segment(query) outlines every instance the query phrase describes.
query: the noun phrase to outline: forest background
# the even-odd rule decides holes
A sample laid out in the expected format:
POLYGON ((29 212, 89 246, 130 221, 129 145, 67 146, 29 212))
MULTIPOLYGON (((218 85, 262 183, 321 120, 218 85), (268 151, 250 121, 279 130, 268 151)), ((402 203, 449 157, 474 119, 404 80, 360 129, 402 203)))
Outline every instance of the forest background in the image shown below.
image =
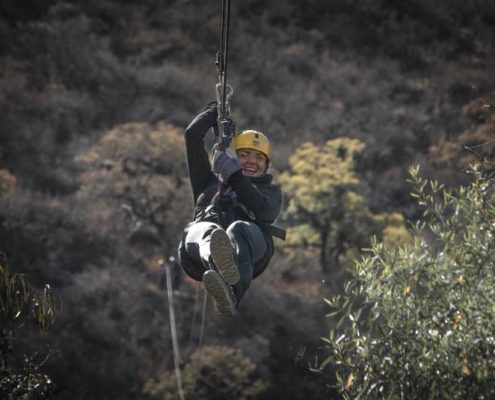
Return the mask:
MULTIPOLYGON (((0 247, 13 271, 24 274, 36 289, 49 283, 59 303, 54 325, 45 333, 24 325, 17 336, 16 357, 31 353, 55 384, 57 399, 161 398, 159 382, 173 371, 173 357, 163 268, 173 269, 178 333, 186 364, 199 342, 198 314, 200 293, 197 284, 187 279, 169 257, 174 256, 182 228, 193 214, 181 133, 192 118, 215 98, 216 70, 214 57, 220 45, 221 1, 5 0, 0 5, 0 247)), ((298 1, 270 2, 233 0, 229 58, 229 80, 235 91, 231 104, 238 127, 262 130, 270 137, 274 150, 272 173, 285 182, 294 174, 290 159, 307 141, 315 145, 305 158, 310 164, 329 140, 348 138, 364 144, 347 171, 353 174, 352 190, 362 201, 362 208, 382 221, 395 221, 397 237, 405 221, 415 221, 420 214, 406 181, 408 166, 419 163, 424 174, 448 185, 465 184, 468 161, 493 147, 478 147, 493 140, 495 7, 491 1, 298 1)), ((341 290, 352 262, 371 234, 387 235, 368 219, 357 219, 350 208, 344 218, 326 221, 329 227, 339 223, 344 240, 323 245, 321 237, 279 243, 270 269, 254 283, 234 320, 223 321, 208 307, 204 330, 204 346, 211 346, 211 357, 238 349, 256 368, 256 379, 263 381, 256 399, 333 398, 324 378, 312 368, 323 355, 321 338, 332 328, 323 298, 341 290), (346 226, 363 234, 353 237, 346 226)), ((283 214, 279 223, 290 230, 298 219, 296 214, 283 214)))

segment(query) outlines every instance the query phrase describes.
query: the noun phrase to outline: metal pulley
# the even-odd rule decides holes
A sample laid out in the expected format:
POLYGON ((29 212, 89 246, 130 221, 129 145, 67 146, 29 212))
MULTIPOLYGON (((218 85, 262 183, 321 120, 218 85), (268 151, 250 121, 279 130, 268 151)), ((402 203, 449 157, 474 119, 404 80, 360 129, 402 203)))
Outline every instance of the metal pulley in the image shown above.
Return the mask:
POLYGON ((232 98, 234 91, 231 85, 221 82, 216 84, 216 100, 217 98, 219 120, 225 119, 230 117, 231 112, 230 107, 230 99, 232 98))

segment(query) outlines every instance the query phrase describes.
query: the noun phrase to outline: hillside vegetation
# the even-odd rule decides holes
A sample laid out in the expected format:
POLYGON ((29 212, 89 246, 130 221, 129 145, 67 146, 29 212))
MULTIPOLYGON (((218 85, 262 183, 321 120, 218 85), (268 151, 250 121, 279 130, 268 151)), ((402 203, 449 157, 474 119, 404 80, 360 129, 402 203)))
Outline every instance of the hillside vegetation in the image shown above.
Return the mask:
MULTIPOLYGON (((195 380, 193 359, 197 358, 201 293, 173 261, 182 228, 192 215, 192 198, 188 184, 182 133, 193 117, 215 98, 216 71, 215 60, 220 38, 221 1, 3 0, 0 5, 0 247, 12 271, 26 275, 35 289, 49 283, 59 304, 54 324, 48 332, 27 329, 14 342, 19 354, 50 354, 40 372, 51 378, 57 388, 53 396, 60 399, 163 399, 173 380, 173 357, 163 275, 164 267, 173 269, 178 334, 189 384, 195 380)), ((495 55, 495 3, 487 0, 342 1, 330 0, 285 1, 233 0, 229 58, 229 80, 235 90, 230 107, 239 129, 257 129, 269 135, 274 151, 271 173, 286 187, 286 211, 278 223, 296 232, 286 244, 279 242, 270 268, 254 283, 234 320, 222 321, 209 306, 203 338, 215 367, 203 372, 206 381, 226 368, 218 352, 232 353, 251 372, 230 377, 242 383, 243 396, 261 399, 322 399, 336 396, 314 367, 322 339, 334 324, 325 318, 324 297, 342 291, 354 260, 373 234, 391 244, 407 241, 406 221, 415 221, 422 211, 413 200, 406 180, 409 166, 420 162, 424 175, 452 187, 469 181, 464 171, 473 159, 494 159, 495 55), (296 207, 303 203, 315 215, 305 220, 296 207), (302 169, 309 171, 307 187, 296 175, 302 169), (331 175, 339 165, 345 173, 331 175), (313 223, 323 211, 326 219, 313 223), (325 207, 325 196, 335 200, 325 207)))

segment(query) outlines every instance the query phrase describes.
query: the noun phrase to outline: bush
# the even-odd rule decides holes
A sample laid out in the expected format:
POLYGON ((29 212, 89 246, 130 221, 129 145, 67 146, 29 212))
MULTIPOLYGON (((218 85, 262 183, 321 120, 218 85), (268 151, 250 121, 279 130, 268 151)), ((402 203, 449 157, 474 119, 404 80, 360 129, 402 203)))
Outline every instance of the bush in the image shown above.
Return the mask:
POLYGON ((7 170, 3 169, 0 169, 0 196, 3 196, 2 195, 10 190, 15 187, 16 183, 16 179, 14 175, 10 174, 7 170))
POLYGON ((83 203, 91 205, 86 218, 89 224, 105 231, 105 236, 119 238, 128 237, 130 243, 158 247, 158 253, 174 254, 182 229, 192 216, 192 195, 188 184, 183 137, 179 130, 168 123, 161 122, 153 126, 146 123, 130 123, 119 125, 105 133, 93 147, 79 156, 76 160, 86 169, 81 177, 81 187, 76 196, 83 203), (123 221, 116 227, 115 220, 123 221))
MULTIPOLYGON (((250 359, 237 350, 223 346, 206 346, 192 355, 190 362, 186 364, 182 372, 183 388, 185 397, 192 400, 209 399, 223 400, 230 399, 243 400, 250 399, 264 391, 267 387, 267 383, 256 378, 255 374, 256 366, 250 359)), ((177 382, 175 372, 171 371, 158 380, 150 380, 143 390, 154 398, 168 399, 177 397, 177 382)))
POLYGON ((55 315, 55 309, 54 298, 48 285, 42 294, 37 293, 33 290, 24 276, 10 272, 7 265, 5 256, 0 252, 0 320, 1 324, 0 337, 0 397, 7 400, 20 399, 26 400, 37 399, 49 399, 53 393, 54 387, 53 381, 45 374, 41 370, 42 363, 35 361, 37 354, 23 354, 21 358, 17 355, 19 351, 16 341, 17 332, 30 320, 35 320, 40 330, 45 330, 53 323, 55 315))
POLYGON ((474 179, 468 187, 461 187, 455 192, 444 188, 435 181, 426 180, 418 176, 419 168, 411 168, 410 173, 416 188, 413 195, 421 206, 425 207, 424 217, 428 222, 418 222, 413 230, 414 241, 393 250, 376 241, 370 250, 371 255, 358 262, 356 275, 348 284, 344 295, 326 301, 335 309, 329 315, 339 318, 337 328, 325 339, 330 355, 322 366, 333 365, 336 369, 336 385, 344 399, 358 398, 375 399, 486 399, 495 397, 495 267, 495 185, 479 170, 474 168, 474 179))

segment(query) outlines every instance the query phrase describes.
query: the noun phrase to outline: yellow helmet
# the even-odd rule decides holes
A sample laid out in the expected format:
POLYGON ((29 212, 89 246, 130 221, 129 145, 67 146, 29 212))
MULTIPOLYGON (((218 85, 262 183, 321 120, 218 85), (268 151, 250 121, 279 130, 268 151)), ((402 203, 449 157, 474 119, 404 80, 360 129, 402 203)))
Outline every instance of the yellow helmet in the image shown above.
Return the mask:
POLYGON ((256 150, 264 154, 269 160, 271 156, 271 148, 270 143, 267 137, 262 133, 258 131, 252 130, 245 130, 235 135, 232 142, 234 150, 237 151, 241 149, 249 149, 256 150))

